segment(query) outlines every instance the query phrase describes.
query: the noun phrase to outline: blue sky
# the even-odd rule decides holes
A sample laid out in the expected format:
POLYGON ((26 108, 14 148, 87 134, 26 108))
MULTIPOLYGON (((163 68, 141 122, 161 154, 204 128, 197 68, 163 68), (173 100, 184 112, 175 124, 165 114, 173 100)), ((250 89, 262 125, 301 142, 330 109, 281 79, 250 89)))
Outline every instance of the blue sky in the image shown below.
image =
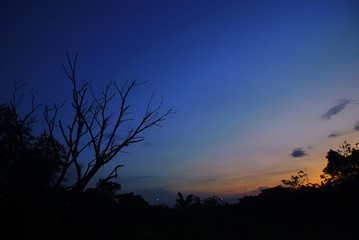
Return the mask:
POLYGON ((63 1, 59 2, 41 1, 13 1, 0 4, 1 49, 0 64, 1 68, 0 75, 1 103, 9 100, 14 79, 26 81, 28 89, 33 88, 40 102, 48 101, 59 102, 71 96, 71 84, 66 78, 61 65, 66 62, 66 50, 73 56, 79 51, 78 74, 80 79, 91 81, 95 89, 101 90, 110 79, 120 82, 127 80, 150 81, 147 85, 136 92, 133 99, 135 103, 145 103, 154 91, 159 98, 165 96, 165 107, 174 107, 177 113, 169 117, 161 129, 152 129, 146 133, 146 141, 128 149, 130 153, 118 156, 116 161, 124 163, 119 180, 124 190, 142 193, 150 200, 158 195, 167 195, 179 191, 208 195, 238 196, 244 192, 244 182, 248 191, 279 184, 281 180, 306 167, 311 181, 315 181, 326 163, 325 155, 329 148, 336 149, 345 139, 354 144, 358 141, 358 132, 354 128, 359 119, 358 103, 359 77, 359 1, 63 1))

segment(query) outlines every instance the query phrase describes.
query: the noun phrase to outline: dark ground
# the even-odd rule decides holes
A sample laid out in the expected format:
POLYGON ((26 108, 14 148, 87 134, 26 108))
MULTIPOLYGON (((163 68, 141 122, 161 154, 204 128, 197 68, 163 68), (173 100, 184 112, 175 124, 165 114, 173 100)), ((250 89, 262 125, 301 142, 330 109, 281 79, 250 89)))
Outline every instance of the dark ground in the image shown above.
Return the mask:
POLYGON ((201 200, 193 197, 189 202, 179 202, 174 209, 163 205, 150 206, 141 196, 130 194, 120 194, 111 196, 107 193, 96 190, 89 190, 74 200, 66 191, 52 191, 27 194, 3 204, 1 210, 1 235, 11 237, 6 239, 18 238, 23 239, 136 239, 283 239, 353 239, 357 234, 359 225, 358 190, 358 181, 351 181, 336 185, 316 187, 302 187, 298 189, 279 187, 264 190, 259 196, 242 197, 237 204, 229 204, 216 197, 201 200))

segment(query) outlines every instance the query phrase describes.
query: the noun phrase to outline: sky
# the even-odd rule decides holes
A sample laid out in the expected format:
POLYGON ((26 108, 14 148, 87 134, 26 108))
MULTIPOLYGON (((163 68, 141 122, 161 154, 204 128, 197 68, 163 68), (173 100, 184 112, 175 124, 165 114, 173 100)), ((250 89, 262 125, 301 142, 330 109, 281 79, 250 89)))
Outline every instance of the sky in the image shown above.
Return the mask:
MULTIPOLYGON (((66 63, 66 50, 73 58, 78 51, 77 78, 91 82, 95 90, 101 91, 110 80, 122 83, 127 80, 150 81, 135 92, 132 98, 135 104, 145 104, 154 92, 157 100, 164 96, 164 110, 174 106, 176 114, 169 116, 161 127, 148 130, 145 134, 145 141, 129 147, 128 153, 117 156, 114 163, 124 163, 117 181, 122 184, 123 192, 130 191, 143 195, 150 203, 157 198, 166 203, 175 198, 177 191, 204 196, 223 195, 225 200, 255 193, 264 188, 279 185, 282 179, 288 179, 300 170, 306 170, 310 182, 317 182, 322 169, 326 166, 326 153, 331 149, 336 149, 346 140, 352 144, 359 142, 359 1, 259 1, 101 1, 1 1, 0 6, 0 80, 0 103, 8 102, 11 97, 13 81, 26 81, 26 91, 33 89, 38 102, 60 102, 71 97, 71 84, 63 71, 62 64, 66 63)), ((112 165, 104 168, 96 177, 104 176, 111 169, 112 165)), ((60 117, 68 120, 69 116, 66 110, 60 117)), ((118 111, 114 104, 112 112, 118 111)))

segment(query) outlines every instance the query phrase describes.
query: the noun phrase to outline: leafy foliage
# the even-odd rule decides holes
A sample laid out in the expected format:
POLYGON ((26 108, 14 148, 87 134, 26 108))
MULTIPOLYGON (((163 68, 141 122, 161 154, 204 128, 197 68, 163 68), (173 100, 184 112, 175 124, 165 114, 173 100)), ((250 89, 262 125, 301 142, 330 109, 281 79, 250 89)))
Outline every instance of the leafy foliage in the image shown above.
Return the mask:
POLYGON ((49 135, 42 134, 38 137, 33 136, 31 130, 31 125, 27 125, 9 106, 3 105, 0 108, 0 157, 1 161, 0 170, 0 184, 3 191, 2 195, 5 196, 10 193, 28 190, 50 188, 53 184, 57 174, 61 167, 64 154, 64 148, 59 142, 49 135))
POLYGON ((183 196, 179 191, 178 193, 178 199, 176 199, 176 208, 177 208, 183 211, 187 210, 191 204, 193 199, 194 199, 194 195, 191 194, 189 195, 185 198, 183 196))
POLYGON ((340 181, 354 179, 359 177, 359 154, 358 143, 355 148, 346 142, 336 151, 332 150, 331 149, 328 153, 326 157, 328 160, 327 166, 323 170, 323 174, 324 172, 323 178, 327 177, 326 181, 329 182, 340 181))

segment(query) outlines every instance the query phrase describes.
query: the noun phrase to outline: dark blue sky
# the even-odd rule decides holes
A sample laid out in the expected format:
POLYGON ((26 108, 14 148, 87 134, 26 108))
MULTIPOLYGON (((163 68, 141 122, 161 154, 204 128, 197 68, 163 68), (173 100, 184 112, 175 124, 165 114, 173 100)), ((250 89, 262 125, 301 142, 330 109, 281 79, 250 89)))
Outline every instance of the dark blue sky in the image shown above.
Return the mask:
POLYGON ((310 180, 314 182, 325 164, 325 155, 329 148, 336 148, 345 139, 354 143, 358 138, 358 130, 354 128, 359 119, 358 105, 359 75, 359 1, 56 1, 2 1, 0 7, 1 47, 0 66, 1 102, 5 102, 10 98, 13 79, 24 80, 37 93, 39 101, 60 101, 71 96, 71 84, 66 78, 61 65, 66 62, 66 50, 73 56, 79 51, 78 74, 80 79, 91 81, 96 89, 100 89, 111 79, 119 82, 129 80, 150 81, 148 85, 137 92, 133 100, 137 103, 145 102, 154 91, 159 96, 165 96, 165 107, 174 106, 177 112, 166 121, 161 129, 150 130, 145 143, 129 149, 130 153, 117 158, 126 165, 121 171, 120 181, 126 190, 150 193, 173 191, 195 192, 201 194, 234 194, 243 193, 243 183, 248 182, 246 188, 249 192, 260 187, 278 185, 281 179, 286 178, 304 168, 308 169, 310 180), (302 151, 300 157, 293 157, 298 149, 302 151))

